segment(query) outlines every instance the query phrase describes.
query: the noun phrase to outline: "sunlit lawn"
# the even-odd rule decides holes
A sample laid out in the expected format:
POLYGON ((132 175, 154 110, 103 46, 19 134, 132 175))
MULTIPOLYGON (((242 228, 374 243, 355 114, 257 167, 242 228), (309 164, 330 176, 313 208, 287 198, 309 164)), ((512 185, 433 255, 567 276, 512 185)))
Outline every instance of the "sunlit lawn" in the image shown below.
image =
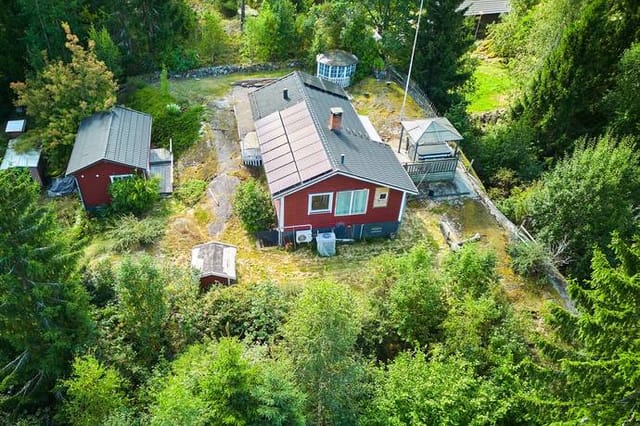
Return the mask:
POLYGON ((507 107, 509 101, 509 97, 515 85, 505 65, 500 61, 493 59, 489 59, 481 61, 475 71, 473 76, 475 80, 475 89, 473 93, 469 95, 467 99, 469 103, 467 110, 470 113, 485 112, 507 107))

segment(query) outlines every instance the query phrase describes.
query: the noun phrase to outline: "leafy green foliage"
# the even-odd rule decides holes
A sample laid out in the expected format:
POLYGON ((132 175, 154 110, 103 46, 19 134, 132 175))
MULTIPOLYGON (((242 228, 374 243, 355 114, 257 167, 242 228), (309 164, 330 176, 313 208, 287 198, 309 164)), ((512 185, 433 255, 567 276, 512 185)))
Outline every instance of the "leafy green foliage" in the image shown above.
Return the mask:
POLYGON ((392 325, 396 330, 401 339, 410 345, 423 346, 435 340, 439 333, 440 325, 446 314, 446 308, 442 290, 442 283, 432 271, 432 259, 427 251, 419 248, 413 250, 409 256, 404 259, 404 265, 399 268, 407 272, 399 275, 389 292, 389 312, 392 325))
POLYGON ((127 215, 117 218, 112 228, 107 232, 107 236, 113 240, 113 249, 117 252, 129 252, 147 246, 156 242, 164 235, 166 224, 162 219, 152 217, 138 218, 128 213, 127 215))
POLYGON ((585 422, 595 424, 622 424, 632 422, 638 417, 638 389, 640 385, 640 378, 637 367, 640 362, 640 338, 638 328, 634 326, 640 319, 640 289, 638 285, 640 266, 640 240, 636 237, 631 245, 625 244, 618 236, 614 236, 611 248, 615 255, 615 262, 611 262, 601 250, 596 249, 592 257, 592 276, 585 287, 572 283, 568 289, 579 311, 575 316, 557 306, 553 309, 552 324, 557 328, 563 344, 549 348, 548 354, 560 362, 561 375, 553 374, 558 382, 552 388, 561 392, 555 395, 558 401, 569 402, 567 411, 558 413, 560 418, 568 422, 585 422), (576 350, 564 350, 567 344, 576 350))
POLYGON ((32 180, 28 172, 12 170, 0 171, 0 237, 0 347, 0 391, 2 395, 0 407, 9 405, 15 408, 30 403, 42 403, 42 399, 52 387, 54 382, 68 371, 73 352, 89 339, 91 322, 89 317, 87 294, 79 284, 76 273, 77 251, 78 247, 73 233, 61 229, 52 210, 39 203, 39 187, 32 180))
POLYGON ((70 425, 87 426, 99 424, 103 424, 110 414, 126 406, 128 402, 125 394, 126 382, 115 369, 103 365, 91 355, 76 358, 73 364, 73 369, 71 377, 61 381, 60 385, 66 392, 66 400, 62 409, 62 416, 70 425))
POLYGON ((121 214, 131 213, 137 215, 139 215, 150 209, 159 198, 159 187, 157 178, 146 179, 140 176, 135 176, 131 178, 117 180, 110 184, 109 189, 109 193, 112 199, 111 208, 114 212, 121 214))
POLYGON ((306 287, 293 309, 284 328, 285 344, 291 357, 296 380, 308 394, 307 411, 310 422, 318 424, 353 424, 358 410, 359 396, 362 392, 362 371, 354 351, 354 347, 361 325, 356 302, 348 289, 342 286, 326 282, 319 282, 306 287))
MULTIPOLYGON (((222 18, 216 11, 206 10, 199 18, 199 31, 196 37, 197 48, 199 59, 202 64, 219 64, 229 54, 231 40, 224 29, 222 18)), ((233 0, 234 5, 237 3, 233 0)))
POLYGON ((94 42, 95 46, 94 50, 97 58, 104 63, 113 74, 116 79, 120 79, 123 75, 122 62, 122 55, 120 50, 111 37, 107 29, 103 26, 99 31, 92 25, 89 30, 89 38, 94 42))
POLYGON ((82 119, 98 111, 105 111, 115 104, 115 94, 117 87, 113 74, 102 61, 98 60, 94 51, 94 44, 91 40, 87 51, 80 45, 78 37, 71 33, 69 26, 65 22, 63 26, 67 41, 65 45, 71 54, 71 60, 67 63, 60 61, 48 63, 41 72, 23 82, 12 83, 11 87, 17 95, 16 105, 26 107, 28 115, 33 119, 36 129, 32 131, 29 139, 35 144, 40 143, 55 175, 65 169, 75 138, 75 134, 82 119))
POLYGON ((572 150, 574 140, 581 136, 601 134, 609 119, 600 105, 608 90, 612 87, 618 59, 637 37, 640 24, 640 12, 625 1, 590 0, 580 11, 579 17, 570 23, 562 35, 559 43, 548 56, 516 109, 516 117, 534 130, 544 157, 557 157, 572 150), (601 19, 604 15, 613 19, 601 19))
MULTIPOLYGON (((462 97, 460 93, 472 74, 472 67, 467 54, 473 43, 473 33, 469 22, 465 18, 462 11, 456 11, 461 2, 455 0, 425 0, 424 7, 426 12, 422 19, 416 49, 420 54, 415 54, 414 67, 412 77, 429 97, 439 111, 446 111, 453 105, 459 102, 462 97)), ((398 58, 403 67, 407 68, 409 55, 398 58)), ((408 37, 406 43, 414 38, 408 37)))
POLYGON ((295 8, 290 0, 263 0, 259 15, 247 21, 244 36, 244 49, 245 55, 257 62, 274 61, 282 61, 290 58, 298 52, 298 39, 295 20, 295 8))
POLYGON ((560 161, 556 167, 542 178, 540 185, 531 196, 529 200, 528 222, 535 231, 537 238, 549 247, 566 241, 571 271, 581 278, 585 278, 588 273, 592 248, 596 245, 602 248, 606 247, 612 232, 617 231, 626 239, 635 231, 635 210, 640 202, 640 156, 630 139, 617 140, 609 135, 597 140, 583 143, 575 151, 572 156, 560 161))
POLYGON ((202 106, 188 107, 182 104, 180 112, 176 114, 167 109, 167 105, 176 103, 175 98, 161 89, 150 86, 144 86, 133 93, 127 100, 127 105, 134 109, 148 113, 153 117, 152 142, 155 146, 169 148, 171 139, 174 153, 178 157, 195 142, 199 139, 199 135, 203 110, 202 106))
POLYGON ((138 262, 126 257, 117 273, 115 286, 116 290, 118 307, 118 318, 127 336, 143 365, 150 367, 160 357, 164 343, 164 327, 167 320, 168 312, 165 286, 166 280, 162 273, 149 257, 143 257, 138 262))
POLYGON ((254 179, 249 179, 239 185, 233 200, 233 211, 240 219, 247 232, 253 235, 257 232, 269 229, 275 222, 275 215, 273 206, 268 192, 254 179))
POLYGON ((206 189, 208 184, 204 181, 197 179, 190 179, 180 185, 174 193, 176 197, 184 204, 187 206, 193 206, 201 200, 204 195, 206 189))
POLYGON ((290 308, 290 303, 283 291, 273 284, 264 283, 248 287, 240 286, 213 288, 203 296, 204 300, 202 325, 205 335, 214 338, 225 336, 234 336, 248 342, 260 344, 270 343, 280 338, 280 329, 290 308))
POLYGON ((470 245, 465 245, 459 250, 450 254, 445 261, 445 269, 450 285, 454 287, 459 295, 467 293, 477 296, 491 292, 498 280, 496 269, 496 256, 492 251, 482 250, 472 244, 470 245))
POLYGON ((470 424, 475 402, 473 397, 477 384, 469 364, 463 360, 454 358, 444 361, 428 361, 424 353, 418 351, 413 355, 403 353, 390 364, 385 375, 381 377, 375 387, 375 395, 365 424, 377 425, 398 424, 470 424))
POLYGON ((552 263, 550 256, 546 247, 536 241, 526 243, 521 241, 517 241, 509 246, 509 254, 511 257, 511 263, 514 270, 519 274, 527 276, 539 276, 544 273, 546 267, 552 263))
POLYGON ((304 423, 301 411, 303 396, 293 383, 290 374, 267 360, 250 358, 241 344, 232 339, 224 338, 220 342, 192 346, 183 355, 173 362, 171 374, 160 382, 159 386, 151 391, 154 402, 151 411, 151 425, 175 424, 212 424, 295 425, 304 423))
POLYGON ((82 283, 89 293, 91 303, 96 306, 103 307, 115 298, 115 275, 110 262, 106 260, 103 260, 87 267, 82 276, 82 283))
POLYGON ((238 12, 238 2, 235 0, 214 0, 214 4, 218 11, 225 17, 230 18, 236 16, 238 12))
POLYGON ((629 47, 624 53, 619 63, 614 85, 611 91, 605 98, 607 109, 611 111, 614 117, 609 125, 617 135, 637 135, 640 131, 640 101, 637 96, 632 95, 637 92, 640 85, 640 76, 638 72, 640 68, 640 42, 636 42, 629 47))

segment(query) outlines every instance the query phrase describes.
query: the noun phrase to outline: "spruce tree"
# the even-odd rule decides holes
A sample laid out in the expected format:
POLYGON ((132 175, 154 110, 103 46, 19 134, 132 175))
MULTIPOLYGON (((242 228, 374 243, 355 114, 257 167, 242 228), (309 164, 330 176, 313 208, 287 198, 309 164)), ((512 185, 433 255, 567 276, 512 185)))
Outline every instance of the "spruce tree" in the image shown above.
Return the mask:
POLYGON ((470 22, 466 20, 462 11, 455 11, 460 4, 460 0, 425 0, 424 5, 425 14, 421 19, 415 56, 413 78, 426 93, 439 111, 444 112, 463 99, 459 93, 472 74, 472 68, 467 54, 474 42, 470 22))
POLYGON ((39 203, 38 187, 27 172, 0 171, 0 407, 5 404, 14 407, 29 402, 41 404, 57 379, 68 371, 73 352, 86 341, 90 330, 90 322, 88 314, 88 297, 78 281, 76 271, 77 253, 73 236, 61 229, 52 210, 39 203))
POLYGON ((557 380, 553 388, 563 390, 555 404, 559 407, 568 407, 558 415, 562 420, 584 424, 636 424, 640 415, 640 331, 638 325, 640 321, 640 237, 636 237, 631 245, 626 244, 615 234, 611 246, 615 254, 615 262, 610 261, 601 250, 595 250, 592 262, 592 278, 585 287, 574 283, 570 285, 569 292, 577 307, 577 314, 572 314, 556 306, 552 312, 551 324, 557 327, 558 335, 562 337, 561 344, 546 352, 558 356, 560 362, 559 374, 555 376, 557 380))

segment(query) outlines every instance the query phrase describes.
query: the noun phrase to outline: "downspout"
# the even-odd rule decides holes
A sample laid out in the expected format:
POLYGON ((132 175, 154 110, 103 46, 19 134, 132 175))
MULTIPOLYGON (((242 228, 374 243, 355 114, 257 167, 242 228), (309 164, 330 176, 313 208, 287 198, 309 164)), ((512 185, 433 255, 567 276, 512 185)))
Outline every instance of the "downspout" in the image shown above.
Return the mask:
POLYGON ((399 214, 398 219, 399 224, 402 223, 402 220, 406 206, 407 200, 407 192, 403 192, 403 198, 402 196, 401 206, 399 214))
POLYGON ((283 246, 283 236, 285 227, 284 222, 284 209, 285 197, 281 197, 280 200, 279 207, 280 213, 278 216, 278 224, 279 236, 278 240, 279 246, 283 246))

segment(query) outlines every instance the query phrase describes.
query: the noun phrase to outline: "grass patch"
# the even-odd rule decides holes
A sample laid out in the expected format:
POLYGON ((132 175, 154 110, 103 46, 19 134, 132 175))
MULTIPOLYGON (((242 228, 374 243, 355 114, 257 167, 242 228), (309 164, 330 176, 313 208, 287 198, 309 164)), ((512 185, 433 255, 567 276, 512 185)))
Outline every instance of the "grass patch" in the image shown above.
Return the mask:
POLYGON ((439 247, 427 223, 413 209, 409 209, 402 227, 396 239, 377 239, 349 244, 338 244, 336 257, 319 257, 312 244, 299 246, 295 251, 290 252, 280 248, 259 249, 253 239, 248 236, 234 215, 228 223, 221 240, 239 247, 237 258, 238 281, 244 283, 256 283, 270 281, 286 288, 297 288, 317 279, 329 279, 349 286, 355 290, 362 291, 366 289, 369 277, 367 273, 371 268, 371 264, 380 255, 388 252, 400 254, 405 253, 419 242, 426 242, 435 247, 439 247))
POLYGON ((256 73, 236 73, 224 76, 199 79, 170 80, 170 93, 180 102, 196 103, 201 105, 206 104, 226 95, 231 89, 232 83, 243 80, 250 79, 280 77, 290 73, 293 69, 280 69, 282 70, 260 72, 256 73))
POLYGON ((512 79, 506 66, 496 59, 488 59, 480 62, 474 73, 473 77, 475 81, 475 90, 467 98, 469 104, 466 110, 470 113, 485 112, 507 107, 509 102, 509 96, 515 87, 515 83, 512 79))
MULTIPOLYGON (((367 115, 383 140, 389 143, 396 143, 400 135, 400 117, 404 93, 403 88, 392 82, 380 81, 373 78, 366 78, 349 89, 349 93, 353 96, 352 102, 358 113, 363 115, 367 115)), ((404 119, 416 119, 425 117, 424 113, 416 103, 408 96, 404 113, 404 119)))

